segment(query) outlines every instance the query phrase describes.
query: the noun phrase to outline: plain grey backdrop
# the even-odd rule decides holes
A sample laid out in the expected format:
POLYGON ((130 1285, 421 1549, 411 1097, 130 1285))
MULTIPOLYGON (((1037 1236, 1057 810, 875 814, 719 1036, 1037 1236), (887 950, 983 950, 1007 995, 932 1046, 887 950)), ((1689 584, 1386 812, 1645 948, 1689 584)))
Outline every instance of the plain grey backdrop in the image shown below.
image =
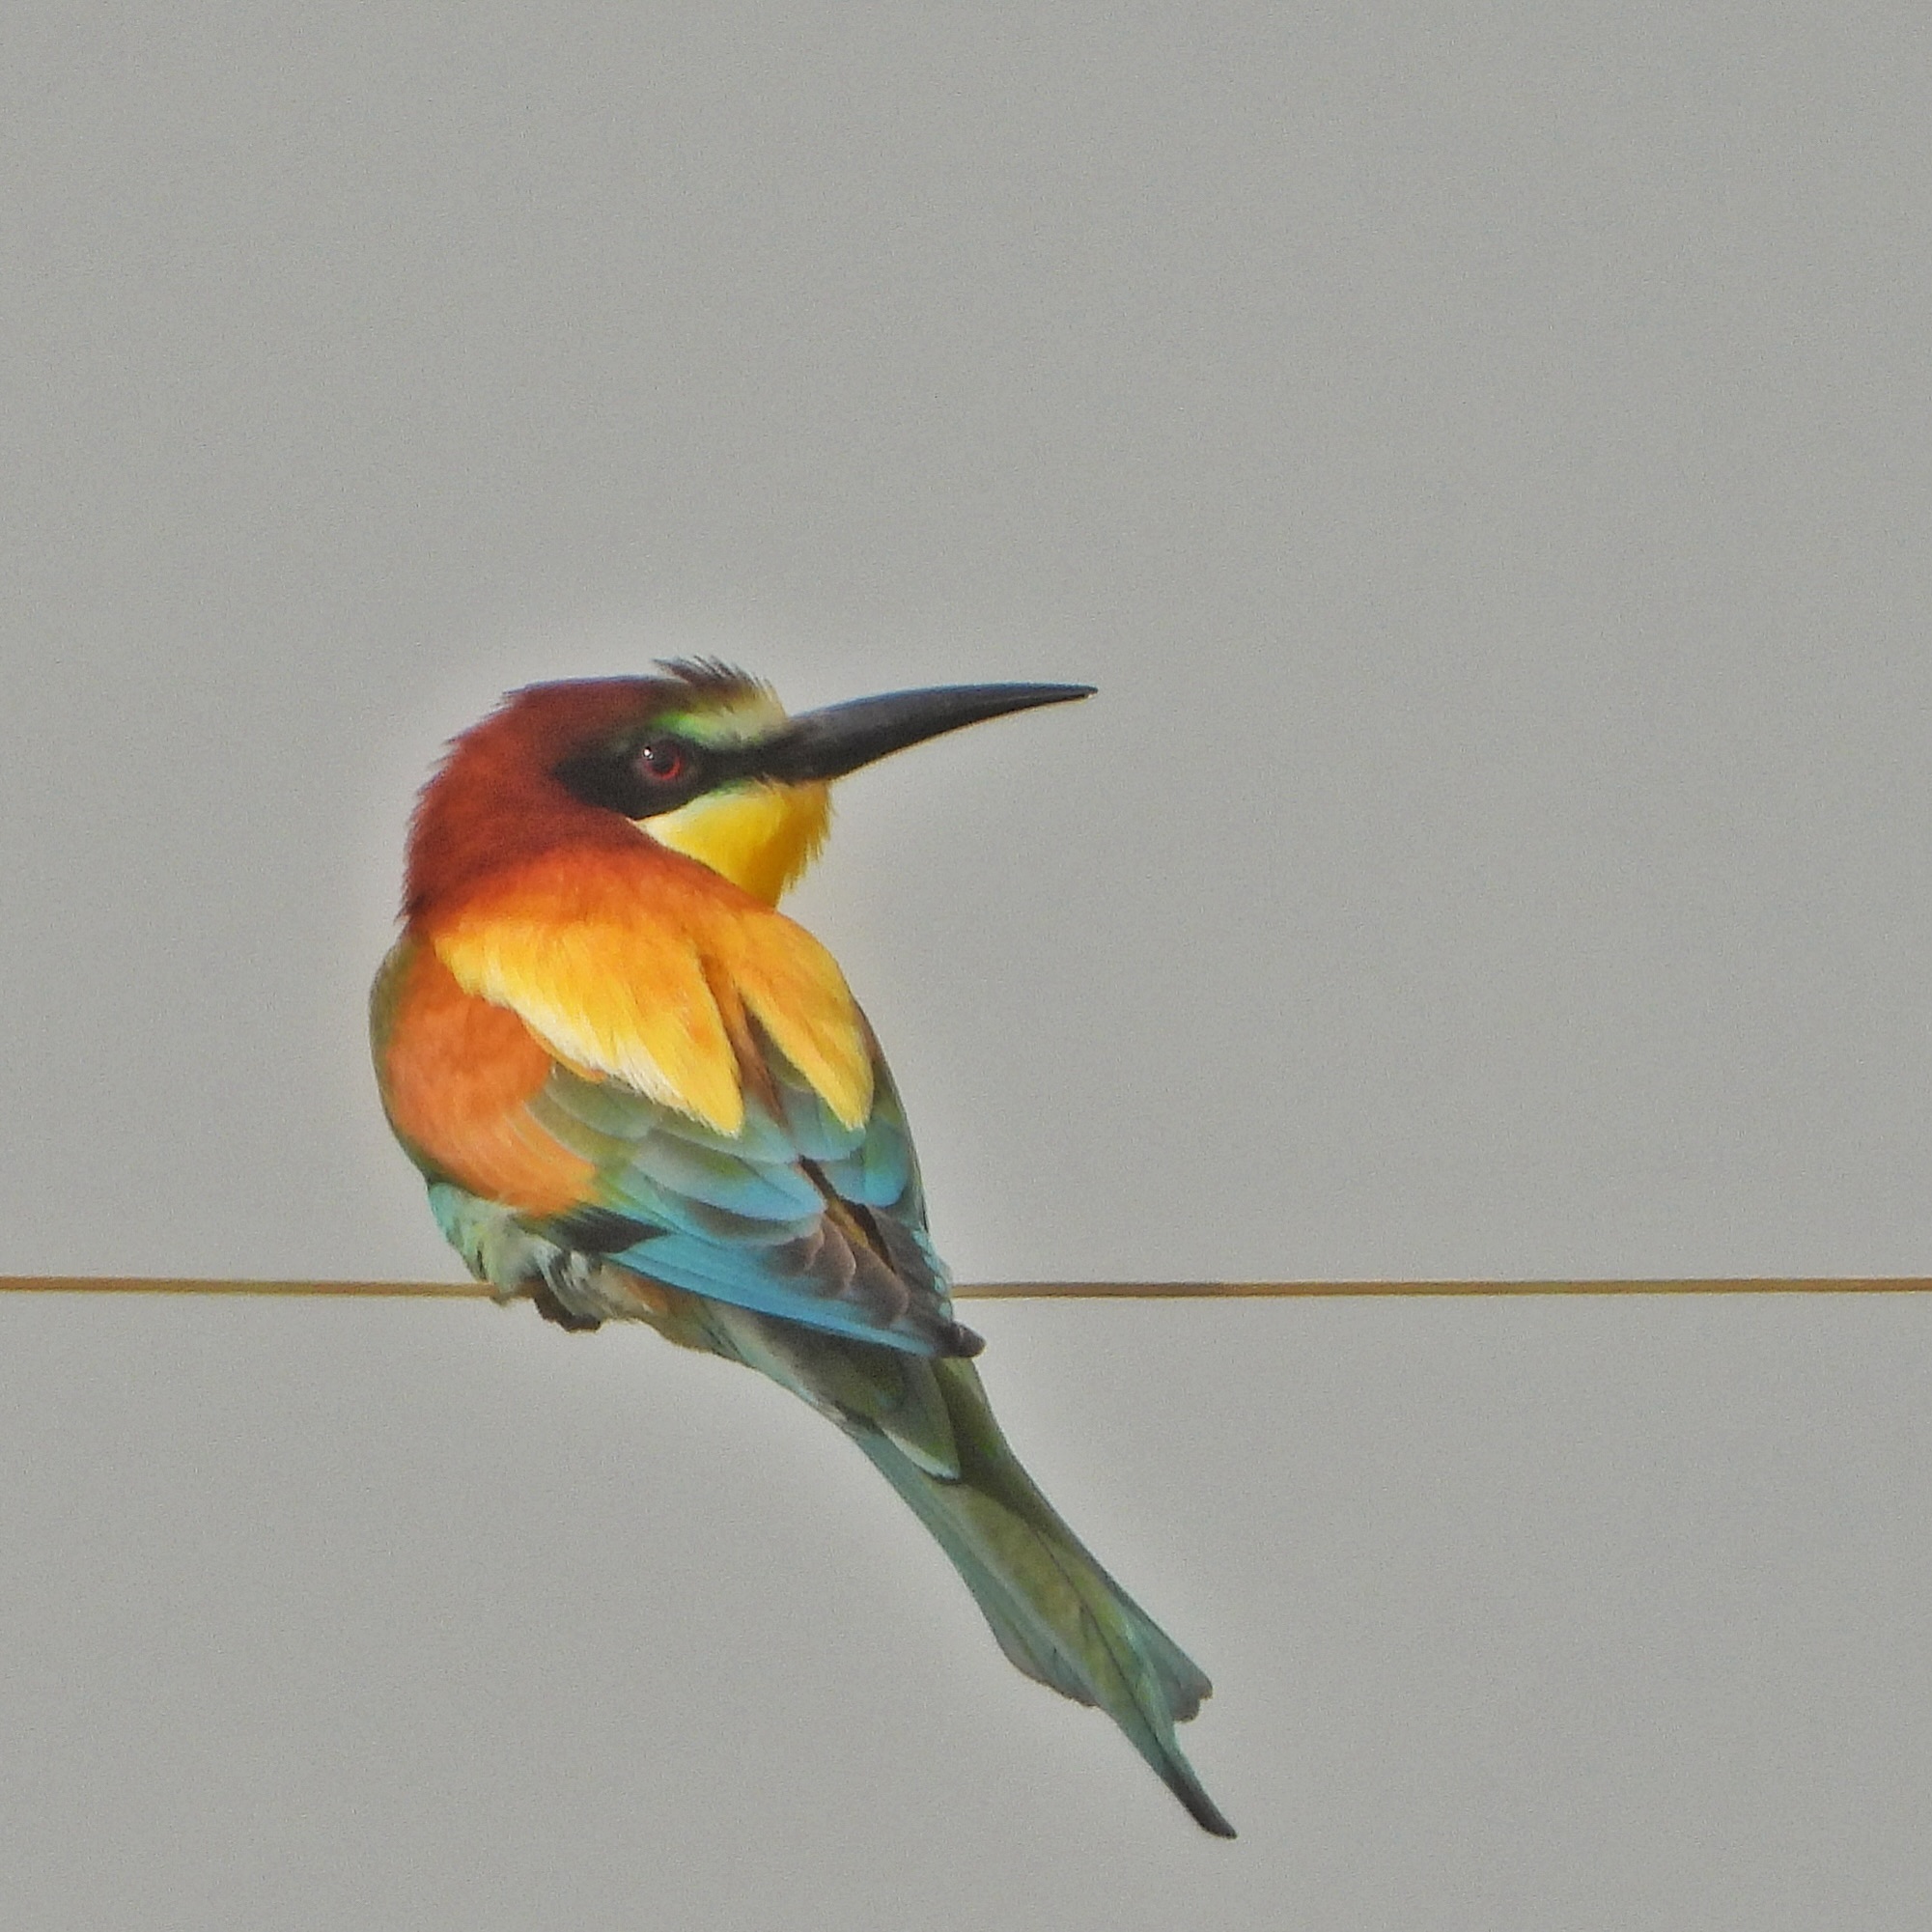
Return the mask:
MULTIPOLYGON (((406 810, 442 742, 513 684, 715 651, 771 677, 794 706, 926 682, 1038 677, 1096 682, 1092 704, 984 728, 849 781, 834 847, 796 908, 839 954, 895 1060, 920 1137, 938 1239, 962 1276, 1908 1273, 1932 1266, 1926 609, 1932 586, 1932 183, 1922 13, 1903 6, 1265 6, 15 5, 0 32, 5 460, 0 471, 0 1271, 455 1275, 374 1103, 361 1001, 390 932, 406 810)), ((1243 1839, 1203 1839, 1107 1726, 1013 1674, 936 1550, 835 1432, 756 1378, 624 1332, 578 1339, 489 1305, 11 1302, 0 1307, 0 1921, 23 1928, 1074 1927, 1920 1928, 1932 1914, 1932 1309, 1918 1302, 979 1307, 995 1405, 1049 1493, 1218 1680, 1188 1746, 1243 1839)))

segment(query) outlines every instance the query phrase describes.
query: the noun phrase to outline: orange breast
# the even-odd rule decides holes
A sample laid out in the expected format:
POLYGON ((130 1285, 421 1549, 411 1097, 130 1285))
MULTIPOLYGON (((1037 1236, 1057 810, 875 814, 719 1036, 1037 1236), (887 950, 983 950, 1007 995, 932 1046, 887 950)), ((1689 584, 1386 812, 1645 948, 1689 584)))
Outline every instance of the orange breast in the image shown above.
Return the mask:
POLYGON ((470 1190, 537 1217, 562 1212, 586 1198, 595 1170, 583 1160, 530 1123, 524 1107, 550 1074, 552 1057, 515 1012, 465 993, 430 946, 423 945, 405 963, 380 1060, 381 1084, 392 1122, 404 1140, 470 1190))

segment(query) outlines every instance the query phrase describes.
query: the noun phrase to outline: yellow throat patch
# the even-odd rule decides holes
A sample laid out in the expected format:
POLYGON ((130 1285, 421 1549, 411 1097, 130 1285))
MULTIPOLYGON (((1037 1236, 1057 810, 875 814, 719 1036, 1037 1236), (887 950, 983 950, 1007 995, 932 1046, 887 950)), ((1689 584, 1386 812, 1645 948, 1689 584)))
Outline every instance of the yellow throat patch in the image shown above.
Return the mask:
POLYGON ((831 810, 828 785, 822 783, 785 785, 758 782, 703 795, 679 809, 638 823, 640 829, 658 843, 703 864, 768 904, 773 906, 822 849, 829 828, 831 810))

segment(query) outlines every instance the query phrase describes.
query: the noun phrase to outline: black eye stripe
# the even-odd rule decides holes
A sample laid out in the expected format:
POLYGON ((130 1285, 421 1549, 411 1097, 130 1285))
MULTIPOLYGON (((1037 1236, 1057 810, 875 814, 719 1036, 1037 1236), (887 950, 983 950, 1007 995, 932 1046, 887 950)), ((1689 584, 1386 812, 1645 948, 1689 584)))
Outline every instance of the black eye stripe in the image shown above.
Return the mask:
POLYGON ((570 756, 553 768, 553 778, 580 802, 638 821, 668 812, 737 775, 739 762, 730 749, 708 747, 661 728, 644 740, 631 737, 587 747, 570 756))

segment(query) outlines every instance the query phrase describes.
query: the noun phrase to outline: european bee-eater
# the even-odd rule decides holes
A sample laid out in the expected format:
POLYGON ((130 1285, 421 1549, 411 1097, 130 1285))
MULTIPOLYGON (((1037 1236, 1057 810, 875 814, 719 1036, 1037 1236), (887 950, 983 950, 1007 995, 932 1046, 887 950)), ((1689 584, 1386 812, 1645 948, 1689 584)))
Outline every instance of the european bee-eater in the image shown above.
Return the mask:
POLYGON ((1089 694, 1083 686, 995 685, 894 692, 788 718, 768 686, 716 662, 674 661, 658 676, 539 685, 518 692, 456 742, 419 799, 409 835, 403 932, 372 990, 377 1072, 391 1127, 425 1177, 436 1221, 477 1277, 569 1330, 641 1319, 675 1342, 761 1369, 842 1427, 915 1512, 958 1569, 1008 1658, 1025 1674, 1107 1712, 1205 1831, 1233 1835, 1174 1740, 1210 1690, 1209 1680, 1100 1567, 1036 1488, 1000 1435, 971 1360, 982 1342, 953 1318, 948 1273, 930 1244, 919 1174, 899 1099, 871 1030, 826 948, 774 907, 827 834, 830 781, 892 751, 981 720, 1089 694))

